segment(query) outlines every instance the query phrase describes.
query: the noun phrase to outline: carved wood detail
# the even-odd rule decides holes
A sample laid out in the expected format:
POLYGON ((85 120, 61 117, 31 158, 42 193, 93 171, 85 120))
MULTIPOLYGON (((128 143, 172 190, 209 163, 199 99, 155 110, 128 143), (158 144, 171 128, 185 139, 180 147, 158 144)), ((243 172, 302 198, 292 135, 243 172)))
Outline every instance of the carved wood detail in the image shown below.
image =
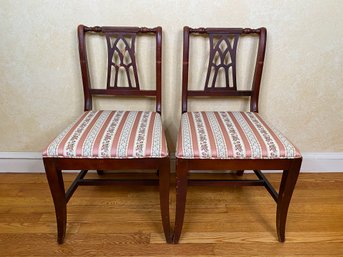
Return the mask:
POLYGON ((135 89, 139 90, 139 82, 136 62, 135 55, 135 45, 136 33, 105 33, 108 51, 108 59, 107 82, 107 89, 116 88, 135 89), (118 80, 120 69, 124 69, 128 83, 128 87, 123 87, 119 85, 118 80))
POLYGON ((237 90, 236 79, 236 54, 237 46, 239 38, 239 34, 217 34, 209 33, 210 49, 210 54, 208 67, 205 84, 205 90, 223 89, 224 88, 228 90, 237 90), (217 78, 219 73, 222 68, 225 76, 225 87, 216 87, 217 78), (230 79, 233 82, 230 85, 230 79), (231 79, 229 78, 231 74, 231 79), (212 76, 212 79, 209 78, 212 76))

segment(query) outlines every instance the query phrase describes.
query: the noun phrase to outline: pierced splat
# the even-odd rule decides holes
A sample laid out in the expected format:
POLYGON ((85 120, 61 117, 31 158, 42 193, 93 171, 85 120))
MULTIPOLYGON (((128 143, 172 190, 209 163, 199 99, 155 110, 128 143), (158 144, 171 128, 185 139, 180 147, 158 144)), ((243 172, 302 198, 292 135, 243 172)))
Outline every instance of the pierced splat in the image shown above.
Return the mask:
POLYGON ((107 89, 114 88, 118 89, 122 88, 129 89, 134 89, 139 90, 139 84, 137 68, 135 56, 135 45, 136 33, 106 33, 106 38, 108 50, 108 59, 107 82, 107 89), (126 75, 127 82, 127 86, 119 85, 120 81, 118 79, 121 72, 126 75))
POLYGON ((222 89, 235 90, 237 89, 236 80, 236 53, 239 36, 239 34, 215 34, 209 33, 210 48, 210 52, 208 69, 206 77, 205 86, 205 91, 209 90, 222 89), (216 82, 221 71, 223 72, 225 77, 225 83, 224 87, 218 87, 216 82))

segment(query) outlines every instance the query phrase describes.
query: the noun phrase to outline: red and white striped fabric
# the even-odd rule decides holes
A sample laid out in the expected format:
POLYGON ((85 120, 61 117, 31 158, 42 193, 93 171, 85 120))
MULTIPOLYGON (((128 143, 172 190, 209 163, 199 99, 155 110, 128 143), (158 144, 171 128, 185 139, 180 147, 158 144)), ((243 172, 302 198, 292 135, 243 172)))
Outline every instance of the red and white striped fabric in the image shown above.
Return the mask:
POLYGON ((299 150, 278 131, 270 127, 257 113, 249 112, 190 112, 182 114, 181 125, 179 130, 176 155, 177 158, 192 159, 292 159, 301 157, 299 150))
POLYGON ((168 156, 168 152, 164 133, 161 122, 161 118, 159 114, 155 112, 129 111, 87 111, 82 115, 71 125, 63 131, 60 135, 56 137, 43 153, 43 157, 72 158, 162 158, 168 156))

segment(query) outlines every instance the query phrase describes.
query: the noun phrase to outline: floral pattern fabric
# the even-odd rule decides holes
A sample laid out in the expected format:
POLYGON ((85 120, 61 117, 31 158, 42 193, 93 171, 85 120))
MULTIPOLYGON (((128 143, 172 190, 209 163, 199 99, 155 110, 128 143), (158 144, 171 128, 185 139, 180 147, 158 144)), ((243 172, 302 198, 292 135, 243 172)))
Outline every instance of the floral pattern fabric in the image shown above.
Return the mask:
POLYGON ((161 122, 161 118, 159 114, 155 112, 129 111, 87 111, 76 120, 73 124, 68 127, 50 143, 43 153, 43 157, 78 158, 162 158, 168 156, 168 152, 164 133, 161 122))
POLYGON ((178 138, 176 156, 177 158, 192 159, 287 159, 302 158, 299 150, 277 130, 268 125, 257 113, 249 112, 189 112, 182 115, 178 138))

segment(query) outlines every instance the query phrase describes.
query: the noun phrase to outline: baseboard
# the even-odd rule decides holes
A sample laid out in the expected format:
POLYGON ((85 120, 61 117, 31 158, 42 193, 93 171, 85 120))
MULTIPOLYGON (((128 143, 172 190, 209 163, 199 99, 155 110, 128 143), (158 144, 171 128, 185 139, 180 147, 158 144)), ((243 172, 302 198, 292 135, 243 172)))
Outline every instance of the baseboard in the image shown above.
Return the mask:
POLYGON ((303 157, 303 160, 301 170, 303 172, 343 172, 343 152, 304 152, 306 153, 302 153, 303 157))
POLYGON ((42 159, 42 154, 39 152, 0 152, 0 172, 5 173, 39 173, 44 172, 44 167, 42 159))
MULTIPOLYGON (((44 167, 43 165, 41 153, 37 152, 0 152, 0 173, 39 173, 44 172, 44 167)), ((303 172, 343 172, 343 152, 304 152, 303 155, 303 162, 301 170, 303 172)), ((175 157, 172 157, 172 162, 176 163, 175 162, 175 157)))

